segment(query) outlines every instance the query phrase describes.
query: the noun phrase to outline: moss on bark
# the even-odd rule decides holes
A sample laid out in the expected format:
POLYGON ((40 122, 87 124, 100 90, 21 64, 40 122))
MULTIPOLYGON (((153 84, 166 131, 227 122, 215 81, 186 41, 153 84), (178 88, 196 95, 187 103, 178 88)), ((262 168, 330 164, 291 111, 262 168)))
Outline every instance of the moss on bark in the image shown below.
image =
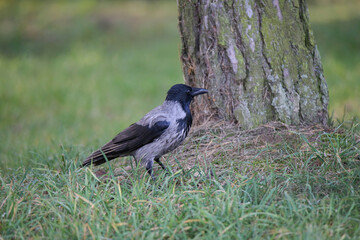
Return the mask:
POLYGON ((182 48, 181 55, 185 80, 188 84, 206 87, 210 90, 209 98, 204 98, 193 106, 197 111, 197 121, 201 121, 205 118, 220 118, 235 121, 245 128, 250 128, 269 121, 278 120, 289 124, 312 123, 327 123, 327 115, 328 94, 326 82, 323 75, 320 58, 310 26, 306 6, 303 0, 282 1, 278 0, 253 1, 247 0, 219 1, 201 0, 178 0, 179 18, 179 27, 182 40, 182 48))

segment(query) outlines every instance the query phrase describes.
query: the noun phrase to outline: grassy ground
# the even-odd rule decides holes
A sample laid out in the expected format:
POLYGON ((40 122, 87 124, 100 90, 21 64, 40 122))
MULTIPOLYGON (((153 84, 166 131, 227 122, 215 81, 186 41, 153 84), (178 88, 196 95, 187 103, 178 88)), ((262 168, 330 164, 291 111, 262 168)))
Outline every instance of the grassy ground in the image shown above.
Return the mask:
MULTIPOLYGON (((0 207, 2 216, 0 228, 2 238, 28 239, 33 238, 82 239, 124 239, 184 239, 188 238, 211 239, 358 239, 360 235, 360 177, 359 124, 351 126, 348 130, 315 128, 311 129, 298 129, 275 123, 249 131, 240 131, 228 124, 196 130, 182 149, 170 156, 167 162, 173 171, 166 176, 159 168, 155 172, 157 181, 152 181, 142 169, 132 169, 128 167, 113 168, 120 163, 112 163, 100 180, 92 169, 79 169, 78 149, 70 146, 64 148, 55 155, 53 160, 48 161, 46 156, 38 156, 47 164, 27 170, 20 168, 5 177, 1 177, 0 207), (51 167, 57 161, 58 168, 51 167)), ((118 162, 125 165, 129 159, 118 162)))
MULTIPOLYGON (((139 119, 143 113, 162 102, 166 89, 174 83, 182 82, 181 65, 178 58, 180 40, 178 35, 175 2, 146 4, 138 1, 130 3, 83 1, 23 1, 19 4, 8 5, 3 0, 0 4, 0 207, 0 239, 56 238, 60 239, 79 238, 89 239, 116 238, 208 238, 231 239, 235 238, 332 239, 355 239, 360 237, 359 122, 337 129, 317 129, 308 134, 301 129, 283 128, 276 125, 267 127, 275 131, 247 133, 234 129, 215 128, 198 130, 180 151, 166 157, 173 172, 165 177, 160 170, 156 171, 157 181, 152 183, 142 168, 132 170, 129 159, 122 160, 106 169, 108 173, 107 180, 100 180, 95 169, 78 170, 77 165, 88 153, 118 131, 139 119), (249 135, 253 142, 232 143, 234 135, 239 139, 249 135), (183 155, 189 147, 191 155, 183 155)), ((359 2, 310 7, 312 24, 321 54, 330 92, 330 108, 335 117, 342 118, 345 104, 350 116, 360 113, 360 75, 359 2)))

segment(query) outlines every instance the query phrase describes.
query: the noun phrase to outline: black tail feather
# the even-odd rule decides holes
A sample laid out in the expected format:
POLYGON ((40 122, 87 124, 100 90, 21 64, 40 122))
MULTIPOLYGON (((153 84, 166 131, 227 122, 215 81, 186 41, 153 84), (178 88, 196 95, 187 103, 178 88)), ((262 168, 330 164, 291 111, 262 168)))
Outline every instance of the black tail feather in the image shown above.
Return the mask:
POLYGON ((101 165, 107 161, 109 161, 121 156, 128 155, 128 153, 123 151, 124 150, 115 145, 110 142, 102 147, 101 149, 94 152, 89 156, 86 159, 82 164, 81 168, 82 167, 88 166, 92 164, 95 166, 101 165))
POLYGON ((100 165, 106 162, 106 158, 109 162, 111 160, 117 157, 112 157, 111 159, 110 155, 107 156, 104 154, 100 152, 102 151, 98 150, 92 154, 82 163, 81 167, 90 166, 88 165, 94 164, 92 165, 96 166, 100 165), (106 156, 106 157, 107 158, 103 157, 106 156))

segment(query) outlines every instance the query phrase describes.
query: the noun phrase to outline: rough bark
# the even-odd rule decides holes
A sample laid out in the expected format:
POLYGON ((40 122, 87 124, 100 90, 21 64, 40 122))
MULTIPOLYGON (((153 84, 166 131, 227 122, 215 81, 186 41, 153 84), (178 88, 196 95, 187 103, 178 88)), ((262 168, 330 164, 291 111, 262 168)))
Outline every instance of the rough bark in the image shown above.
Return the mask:
POLYGON ((276 120, 295 125, 300 124, 327 123, 328 88, 323 73, 320 56, 310 27, 307 7, 304 0, 240 0, 222 1, 200 0, 178 0, 179 20, 179 26, 182 42, 181 58, 183 65, 184 76, 186 84, 205 87, 211 91, 208 97, 198 101, 192 106, 198 117, 195 121, 202 121, 206 118, 219 118, 236 122, 245 128, 251 128, 266 122, 276 120))

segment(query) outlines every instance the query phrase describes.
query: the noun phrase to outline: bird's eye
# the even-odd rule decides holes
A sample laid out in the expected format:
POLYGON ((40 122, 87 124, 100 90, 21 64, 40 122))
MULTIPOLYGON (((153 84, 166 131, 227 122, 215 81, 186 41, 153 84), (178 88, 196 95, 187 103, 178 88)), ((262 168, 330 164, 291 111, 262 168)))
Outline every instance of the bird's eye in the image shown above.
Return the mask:
POLYGON ((189 94, 191 93, 191 90, 187 90, 186 93, 189 94))

